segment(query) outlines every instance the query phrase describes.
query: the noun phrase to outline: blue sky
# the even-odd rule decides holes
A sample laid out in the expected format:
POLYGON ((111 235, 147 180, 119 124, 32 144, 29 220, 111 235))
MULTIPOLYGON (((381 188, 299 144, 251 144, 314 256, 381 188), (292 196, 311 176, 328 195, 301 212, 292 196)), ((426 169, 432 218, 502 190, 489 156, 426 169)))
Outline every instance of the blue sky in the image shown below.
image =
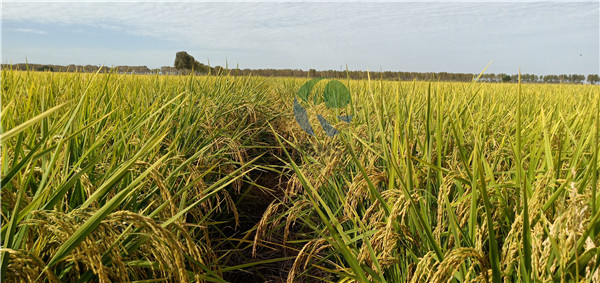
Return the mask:
POLYGON ((339 69, 346 65, 353 70, 381 70, 427 72, 461 72, 478 73, 492 60, 488 73, 516 73, 519 67, 523 73, 548 74, 571 73, 586 74, 599 72, 600 22, 598 1, 578 2, 440 2, 252 3, 156 2, 41 2, 33 3, 2 1, 2 63, 30 62, 47 64, 144 65, 153 68, 172 65, 177 51, 185 50, 201 62, 224 66, 228 62, 229 66, 238 65, 242 68, 262 68, 339 69))

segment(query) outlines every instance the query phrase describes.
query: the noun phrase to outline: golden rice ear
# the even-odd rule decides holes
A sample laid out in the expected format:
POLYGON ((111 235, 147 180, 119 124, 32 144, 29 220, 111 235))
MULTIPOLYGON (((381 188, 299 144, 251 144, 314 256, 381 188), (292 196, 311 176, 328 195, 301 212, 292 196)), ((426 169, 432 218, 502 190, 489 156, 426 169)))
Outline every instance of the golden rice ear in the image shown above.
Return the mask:
POLYGON ((50 282, 61 282, 53 273, 50 269, 45 268, 46 264, 38 257, 26 251, 20 250, 15 250, 3 248, 0 248, 0 252, 2 252, 4 256, 10 256, 10 261, 7 267, 5 280, 9 282, 35 282, 42 278, 50 282), (5 252, 9 255, 4 254, 5 252))
POLYGON ((488 272, 490 271, 489 264, 487 260, 482 253, 472 248, 457 248, 448 252, 445 256, 443 261, 437 266, 437 270, 432 278, 433 282, 450 282, 456 272, 461 264, 465 263, 466 259, 470 258, 473 262, 471 263, 476 264, 481 268, 481 274, 484 275, 485 282, 489 281, 488 272))
POLYGON ((288 238, 290 234, 290 228, 296 221, 302 212, 303 209, 306 209, 306 207, 310 206, 310 202, 307 200, 296 200, 293 204, 291 208, 289 209, 289 213, 287 214, 283 238, 283 244, 285 245, 287 242, 288 238))
POLYGON ((296 274, 304 269, 306 269, 312 258, 321 251, 327 248, 331 248, 331 245, 327 244, 327 240, 323 239, 313 239, 304 245, 297 255, 291 268, 288 274, 287 281, 289 283, 296 282, 296 274), (310 249, 309 253, 307 251, 310 249))
MULTIPOLYGON (((172 232, 158 224, 151 218, 128 211, 118 211, 111 214, 68 256, 62 261, 77 263, 73 271, 77 274, 90 270, 97 276, 100 282, 112 282, 136 275, 144 277, 144 268, 136 267, 125 263, 134 260, 156 262, 150 268, 152 274, 183 282, 188 282, 188 270, 196 265, 187 266, 185 255, 189 255, 198 262, 207 262, 201 256, 206 252, 200 252, 197 245, 187 234, 186 230, 175 224, 171 224, 178 232, 182 240, 178 240, 172 232), (130 237, 138 237, 142 234, 140 245, 137 250, 132 251, 128 254, 122 255, 124 247, 122 241, 130 237), (103 254, 109 254, 111 261, 110 266, 105 265, 102 260, 103 254)), ((83 220, 90 216, 90 211, 76 210, 68 214, 50 211, 37 211, 32 214, 33 218, 22 223, 29 227, 29 232, 38 235, 37 240, 26 245, 40 255, 53 254, 58 246, 76 230, 83 220)), ((36 254, 27 255, 22 253, 31 264, 32 268, 36 268, 36 254)))
MULTIPOLYGON (((253 257, 256 256, 257 247, 261 237, 263 237, 269 223, 269 221, 273 221, 272 216, 277 213, 282 204, 274 200, 267 208, 258 224, 256 226, 256 230, 253 244, 252 253, 253 257)), ((274 223, 273 226, 275 226, 278 224, 274 223)))
POLYGON ((409 280, 406 280, 411 283, 428 282, 434 282, 432 280, 434 275, 434 271, 437 270, 439 263, 435 260, 435 256, 434 252, 429 252, 423 256, 419 258, 413 273, 408 275, 409 280))

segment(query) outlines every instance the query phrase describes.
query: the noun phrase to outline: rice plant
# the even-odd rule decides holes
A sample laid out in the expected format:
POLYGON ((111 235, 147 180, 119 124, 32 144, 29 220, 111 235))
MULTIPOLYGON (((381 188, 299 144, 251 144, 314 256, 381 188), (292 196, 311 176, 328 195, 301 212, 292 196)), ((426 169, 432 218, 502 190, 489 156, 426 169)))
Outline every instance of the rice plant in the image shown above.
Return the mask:
POLYGON ((318 97, 332 80, 317 80, 297 101, 316 130, 310 136, 295 122, 294 99, 308 79, 239 77, 224 74, 217 76, 179 76, 32 72, 3 69, 2 73, 1 148, 1 280, 36 282, 190 281, 229 282, 269 281, 282 282, 600 282, 600 208, 598 192, 600 124, 600 87, 591 85, 506 84, 345 80, 338 82, 348 89, 352 99, 339 105, 318 97), (324 119, 333 125, 336 135, 318 129, 324 119))
POLYGON ((109 74, 66 74, 21 72, 2 70, 2 278, 11 281, 85 281, 93 279, 103 282, 150 279, 160 279, 172 281, 222 281, 224 265, 214 245, 221 241, 220 222, 226 221, 234 227, 239 220, 233 194, 239 194, 246 181, 244 177, 257 168, 255 162, 265 158, 265 124, 277 116, 263 78, 138 76, 109 74))
POLYGON ((600 94, 598 86, 354 81, 349 83, 353 98, 355 120, 351 125, 337 124, 343 129, 337 138, 312 137, 301 132, 289 138, 278 137, 281 147, 288 145, 301 154, 301 158, 287 157, 295 174, 289 182, 286 202, 272 204, 280 210, 279 216, 270 216, 274 224, 283 221, 310 228, 287 280, 309 280, 315 270, 326 271, 329 281, 420 282, 472 281, 513 282, 597 282, 600 278, 598 253, 600 218, 598 210, 598 170, 600 94))

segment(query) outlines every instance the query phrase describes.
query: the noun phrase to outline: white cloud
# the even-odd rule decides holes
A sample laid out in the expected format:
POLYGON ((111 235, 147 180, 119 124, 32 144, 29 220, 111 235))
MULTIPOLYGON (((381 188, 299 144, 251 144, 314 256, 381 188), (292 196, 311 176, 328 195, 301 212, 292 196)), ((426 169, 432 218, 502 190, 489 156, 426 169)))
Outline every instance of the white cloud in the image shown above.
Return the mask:
MULTIPOLYGON (((541 26, 528 26, 533 17, 552 26, 556 23, 543 21, 557 12, 555 8, 538 4, 540 12, 535 14, 523 14, 525 4, 514 4, 433 3, 424 4, 404 3, 246 3, 152 2, 128 3, 69 2, 65 3, 4 3, 3 21, 54 23, 73 25, 88 25, 117 30, 137 35, 172 40, 198 48, 236 48, 276 50, 284 48, 297 48, 305 42, 316 48, 334 48, 360 36, 387 42, 385 35, 375 38, 375 34, 385 29, 391 37, 411 37, 415 30, 422 33, 444 33, 473 25, 496 24, 499 29, 506 25, 519 34, 541 26)), ((560 8, 558 16, 565 17, 570 13, 560 8)), ((573 13, 579 17, 582 10, 578 9, 573 13)))
MULTIPOLYGON (((464 69, 447 71, 479 71, 491 58, 506 58, 507 63, 515 52, 529 52, 535 57, 531 50, 548 50, 569 43, 583 45, 594 40, 598 46, 598 3, 593 1, 582 4, 532 3, 454 3, 434 1, 427 3, 207 3, 192 1, 28 3, 4 1, 2 9, 3 22, 31 22, 68 25, 75 29, 90 26, 174 42, 184 50, 198 50, 197 54, 206 54, 209 49, 215 57, 236 56, 234 60, 251 67, 302 67, 331 68, 347 63, 355 65, 359 69, 372 68, 396 69, 401 68, 420 71, 429 71, 444 60, 464 69), (477 56, 477 61, 467 61, 477 56)), ((495 65, 504 64, 501 59, 495 61, 495 65)), ((529 59, 516 57, 512 60, 525 60, 529 59)))
POLYGON ((33 29, 23 28, 10 28, 6 30, 8 30, 18 32, 28 33, 41 34, 47 34, 47 32, 45 31, 33 29))

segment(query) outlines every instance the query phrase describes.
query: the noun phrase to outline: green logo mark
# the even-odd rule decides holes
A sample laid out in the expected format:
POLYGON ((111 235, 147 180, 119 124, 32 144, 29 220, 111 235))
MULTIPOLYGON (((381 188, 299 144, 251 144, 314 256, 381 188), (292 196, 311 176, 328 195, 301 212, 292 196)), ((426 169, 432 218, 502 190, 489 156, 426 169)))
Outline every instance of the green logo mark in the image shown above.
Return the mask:
MULTIPOLYGON (((321 97, 326 107, 330 109, 335 108, 342 108, 348 105, 351 100, 350 92, 344 84, 336 80, 333 80, 327 83, 322 94, 316 93, 313 98, 314 105, 320 104, 319 99, 321 97)), ((297 97, 298 97, 303 101, 309 103, 310 101, 310 94, 315 85, 323 78, 317 78, 309 81, 302 85, 297 94, 294 100, 294 104, 293 108, 296 121, 303 130, 310 135, 314 135, 314 131, 309 121, 307 110, 299 104, 297 97)), ((338 131, 321 115, 317 114, 318 120, 326 134, 331 137, 337 135, 338 131)), ((351 114, 346 116, 337 116, 338 120, 348 123, 350 123, 353 117, 351 114)))

